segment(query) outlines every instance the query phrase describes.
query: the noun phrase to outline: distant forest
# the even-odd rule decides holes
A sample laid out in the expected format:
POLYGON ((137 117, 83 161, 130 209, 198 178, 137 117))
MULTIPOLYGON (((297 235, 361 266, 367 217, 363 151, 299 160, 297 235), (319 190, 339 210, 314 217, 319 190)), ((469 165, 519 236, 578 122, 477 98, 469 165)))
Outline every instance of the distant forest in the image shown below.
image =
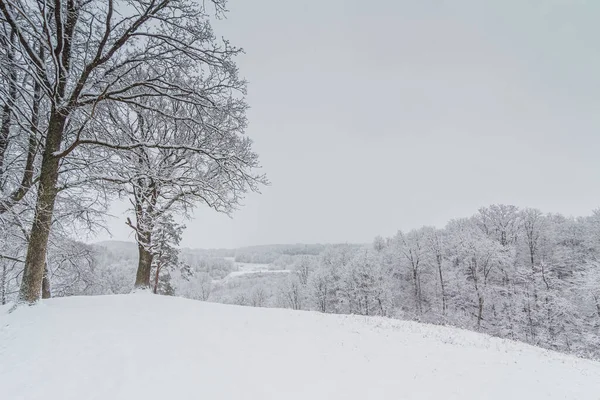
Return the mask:
MULTIPOLYGON (((307 245, 303 244, 258 246, 229 250, 206 250, 178 249, 167 267, 152 270, 152 289, 161 294, 232 304, 390 317, 456 326, 592 358, 600 356, 600 211, 594 211, 591 216, 574 218, 506 205, 493 205, 481 209, 471 217, 452 220, 442 229, 423 227, 386 238, 377 236, 371 244, 307 245)), ((138 254, 135 243, 109 242, 93 245, 57 239, 49 253, 47 266, 52 296, 115 294, 131 292, 135 278, 138 254)), ((18 292, 21 269, 19 259, 25 249, 14 246, 2 260, 0 296, 3 303, 13 300, 18 292)))

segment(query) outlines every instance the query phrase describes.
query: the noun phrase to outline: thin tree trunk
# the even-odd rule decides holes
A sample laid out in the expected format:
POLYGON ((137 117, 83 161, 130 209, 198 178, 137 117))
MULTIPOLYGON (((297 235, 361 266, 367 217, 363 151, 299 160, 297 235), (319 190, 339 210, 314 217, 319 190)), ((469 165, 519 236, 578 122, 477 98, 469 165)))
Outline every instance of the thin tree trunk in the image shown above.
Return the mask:
POLYGON ((531 303, 529 300, 529 295, 527 295, 528 299, 525 312, 526 311, 529 327, 530 340, 533 341, 535 337, 535 330, 534 325, 531 308, 531 303))
POLYGON ((0 281, 0 302, 3 306, 4 305, 6 304, 7 276, 7 269, 6 262, 2 262, 2 275, 0 281))
POLYGON ((545 300, 545 304, 547 315, 547 322, 546 324, 548 328, 548 333, 550 337, 550 338, 553 342, 555 339, 555 333, 553 324, 552 317, 551 307, 549 301, 549 299, 546 295, 545 300))
POLYGON ((380 315, 382 316, 386 316, 385 315, 383 304, 380 298, 377 299, 380 311, 380 315))
POLYGON ((534 257, 535 251, 530 245, 530 261, 532 269, 532 270, 536 269, 534 268, 535 264, 535 260, 534 257))
POLYGON ((422 312, 421 297, 419 280, 418 275, 418 269, 414 267, 413 268, 413 276, 414 286, 416 305, 417 311, 420 315, 422 312))
MULTIPOLYGON (((10 129, 12 116, 13 112, 12 109, 15 105, 16 99, 16 85, 17 75, 14 63, 14 52, 15 32, 11 30, 10 39, 10 43, 4 43, 6 47, 7 63, 2 67, 10 70, 7 71, 8 79, 8 95, 6 99, 4 99, 4 104, 2 111, 0 129, 0 178, 4 175, 4 168, 5 154, 8 147, 10 129)), ((0 184, 4 183, 0 180, 0 184)))
POLYGON ((46 261, 44 268, 44 273, 42 283, 42 299, 47 299, 51 298, 51 288, 50 281, 48 275, 48 266, 46 261))
POLYGON ((446 301, 445 286, 443 277, 442 266, 441 256, 437 254, 436 258, 438 266, 438 270, 439 274, 442 296, 442 315, 446 315, 446 301))
POLYGON ((46 253, 57 192, 56 187, 58 178, 59 158, 54 155, 60 148, 66 120, 66 116, 53 108, 50 118, 47 137, 42 161, 34 221, 32 225, 18 301, 32 304, 38 301, 41 295, 46 253))
POLYGON ((598 296, 594 295, 593 296, 593 297, 595 301, 598 317, 600 317, 600 298, 598 296))
MULTIPOLYGON (((23 198, 31 186, 33 181, 34 165, 38 144, 39 116, 42 95, 41 86, 37 81, 34 81, 32 111, 30 123, 30 128, 28 148, 27 158, 20 187, 13 196, 13 201, 16 202, 23 198)), ((42 49, 39 53, 41 59, 44 57, 44 53, 42 49)))
POLYGON ((482 296, 478 296, 478 313, 477 324, 478 330, 481 326, 481 323, 483 315, 484 300, 482 296))
POLYGON ((548 281, 546 278, 546 275, 544 267, 544 263, 542 261, 541 266, 542 278, 544 283, 546 287, 546 290, 549 291, 550 289, 548 281))
MULTIPOLYGON (((39 113, 41 98, 41 86, 36 81, 34 84, 34 92, 30 125, 29 139, 26 163, 24 168, 20 186, 10 194, 7 198, 0 202, 0 214, 7 212, 10 208, 21 200, 29 191, 33 183, 34 165, 37 152, 38 142, 38 135, 39 113)), ((43 56, 43 52, 39 53, 43 56)))
POLYGON ((154 282, 153 293, 156 294, 157 294, 158 285, 159 279, 160 267, 161 266, 157 265, 156 270, 154 282))

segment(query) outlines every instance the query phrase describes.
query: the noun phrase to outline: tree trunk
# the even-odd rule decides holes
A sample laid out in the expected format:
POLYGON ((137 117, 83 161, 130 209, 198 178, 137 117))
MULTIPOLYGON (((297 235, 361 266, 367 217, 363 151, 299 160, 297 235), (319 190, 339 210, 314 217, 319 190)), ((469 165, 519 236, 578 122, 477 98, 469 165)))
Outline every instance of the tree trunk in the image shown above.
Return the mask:
POLYGON ((4 175, 4 163, 5 153, 8 146, 10 128, 11 118, 11 107, 6 103, 2 109, 2 115, 0 119, 0 176, 4 175))
POLYGON ((446 305, 446 301, 445 286, 443 277, 442 266, 441 256, 437 255, 436 258, 438 266, 438 270, 439 274, 441 288, 442 302, 442 315, 445 315, 447 306, 446 305))
POLYGON ((60 148, 66 120, 66 115, 53 108, 50 117, 45 149, 43 154, 34 221, 32 225, 18 301, 32 304, 40 300, 48 242, 57 192, 56 185, 58 179, 59 163, 59 158, 54 155, 60 148))
POLYGON ((484 300, 482 296, 478 296, 478 313, 477 324, 478 330, 481 326, 481 323, 483 314, 484 300))
MULTIPOLYGON (((41 85, 36 81, 34 81, 32 111, 30 123, 29 141, 28 148, 27 157, 22 177, 20 186, 12 193, 7 198, 0 201, 0 214, 7 212, 10 208, 21 200, 29 191, 33 183, 34 166, 38 145, 38 138, 39 112, 42 94, 41 91, 41 85)), ((43 59, 43 51, 40 51, 40 59, 43 59)))
POLYGON ((528 294, 528 299, 525 311, 526 311, 528 321, 529 329, 530 341, 534 340, 536 335, 535 333, 534 320, 533 322, 532 311, 531 303, 529 300, 529 296, 528 294))
POLYGON ((1 306, 6 304, 7 276, 7 269, 6 262, 2 262, 2 275, 0 279, 0 302, 1 306))
POLYGON ((47 263, 46 261, 44 268, 44 273, 42 283, 42 299, 47 299, 51 298, 51 290, 50 281, 48 275, 48 268, 47 263))
POLYGON ((535 251, 530 245, 530 259, 532 270, 535 270, 534 265, 535 267, 534 257, 535 251))
POLYGON ((159 279, 160 267, 161 266, 157 265, 156 270, 154 282, 153 293, 156 294, 157 294, 158 285, 159 279))
MULTIPOLYGON (((41 85, 36 81, 35 83, 34 81, 32 110, 30 124, 30 129, 29 136, 27 157, 20 186, 18 190, 13 194, 12 198, 13 202, 18 202, 25 196, 32 185, 34 170, 34 166, 38 144, 39 118, 39 114, 42 96, 41 89, 41 85)), ((43 58, 43 51, 40 52, 40 57, 43 58)))
POLYGON ((598 317, 600 317, 600 298, 598 296, 594 295, 593 296, 593 297, 595 301, 598 317))
POLYGON ((138 264, 135 283, 134 288, 139 289, 150 289, 150 281, 151 269, 153 258, 153 254, 142 244, 138 242, 138 251, 139 255, 138 264))
POLYGON ((5 153, 8 147, 11 122, 11 118, 13 113, 12 109, 15 105, 16 99, 16 85, 17 75, 14 63, 14 51, 15 33, 11 29, 10 39, 10 43, 5 43, 6 49, 7 63, 2 67, 10 70, 7 71, 8 79, 8 96, 4 100, 4 105, 2 109, 0 128, 0 177, 2 177, 4 170, 5 153))
POLYGON ((422 313, 421 298, 421 296, 419 284, 418 269, 414 267, 413 268, 413 276, 414 286, 416 305, 417 311, 420 315, 422 313))

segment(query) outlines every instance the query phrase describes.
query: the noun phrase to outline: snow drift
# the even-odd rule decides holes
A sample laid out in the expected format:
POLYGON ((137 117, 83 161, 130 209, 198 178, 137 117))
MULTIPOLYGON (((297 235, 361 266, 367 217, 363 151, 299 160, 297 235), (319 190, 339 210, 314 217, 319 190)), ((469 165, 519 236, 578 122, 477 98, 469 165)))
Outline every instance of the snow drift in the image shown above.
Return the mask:
POLYGON ((133 295, 52 299, 34 307, 22 307, 9 314, 7 306, 0 309, 0 398, 5 400, 160 399, 345 399, 598 399, 600 395, 600 363, 551 352, 521 344, 461 330, 376 318, 332 315, 284 310, 237 307, 143 294, 133 295))

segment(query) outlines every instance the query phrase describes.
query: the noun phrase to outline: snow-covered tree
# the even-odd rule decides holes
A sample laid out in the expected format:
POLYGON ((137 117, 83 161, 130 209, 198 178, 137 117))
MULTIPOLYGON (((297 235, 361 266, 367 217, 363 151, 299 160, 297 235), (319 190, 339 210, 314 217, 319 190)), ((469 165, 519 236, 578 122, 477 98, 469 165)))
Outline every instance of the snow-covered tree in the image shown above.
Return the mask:
MULTIPOLYGON (((130 198, 135 220, 128 223, 135 231, 139 249, 139 261, 135 287, 144 288, 149 286, 149 273, 153 257, 150 250, 153 240, 152 235, 165 214, 187 216, 191 208, 199 204, 208 206, 219 212, 230 213, 236 208, 247 190, 257 190, 260 184, 266 183, 265 177, 252 171, 259 166, 257 156, 251 149, 251 141, 243 135, 245 106, 228 97, 228 93, 221 93, 214 101, 225 102, 221 108, 207 111, 169 100, 165 101, 147 100, 144 107, 121 107, 104 110, 112 123, 97 126, 98 130, 102 129, 121 132, 123 139, 120 148, 131 148, 126 151, 116 151, 111 171, 113 182, 118 181, 130 198)), ((206 91, 206 87, 197 87, 197 91, 206 91)))
POLYGON ((301 282, 299 277, 295 274, 290 274, 280 289, 280 303, 285 307, 290 308, 294 310, 299 310, 303 309, 305 297, 305 289, 301 282))
POLYGON ((407 270, 412 282, 415 306, 417 314, 422 314, 424 300, 422 286, 422 273, 425 266, 424 260, 426 243, 425 232, 422 230, 413 230, 405 234, 399 231, 393 241, 393 245, 398 258, 398 265, 401 271, 407 270))
MULTIPOLYGON (((76 158, 82 171, 101 162, 96 158, 81 158, 82 153, 101 156, 105 166, 109 161, 101 149, 128 151, 134 148, 153 147, 153 143, 131 143, 123 140, 122 132, 88 128, 101 126, 106 113, 100 111, 109 104, 119 104, 131 107, 147 107, 146 98, 165 99, 200 110, 211 110, 215 116, 226 108, 236 108, 241 114, 242 126, 245 103, 236 93, 244 94, 245 82, 239 78, 233 59, 241 50, 230 46, 228 42, 218 42, 210 27, 208 2, 178 1, 137 1, 123 3, 110 1, 58 1, 47 7, 25 0, 1 0, 0 41, 3 45, 2 57, 13 57, 24 77, 17 80, 16 93, 33 93, 31 86, 39 85, 41 96, 48 105, 48 112, 42 125, 47 127, 39 146, 42 151, 36 185, 35 217, 31 226, 19 298, 25 302, 36 302, 40 297, 46 254, 59 188, 63 185, 65 160, 76 158), (197 90, 200 81, 204 90, 197 90)), ((3 74, 2 93, 11 92, 12 81, 9 72, 3 74)), ((218 14, 224 11, 224 0, 212 0, 218 14)), ((83 180, 101 180, 107 176, 87 176, 83 180)), ((10 106, 17 100, 11 99, 3 103, 10 106)), ((168 115, 171 110, 153 109, 168 115)), ((22 135, 29 136, 24 129, 22 135)))
POLYGON ((516 243, 518 237, 521 221, 517 206, 500 204, 487 207, 480 208, 479 212, 475 217, 480 227, 485 234, 498 241, 501 245, 505 246, 516 243))

